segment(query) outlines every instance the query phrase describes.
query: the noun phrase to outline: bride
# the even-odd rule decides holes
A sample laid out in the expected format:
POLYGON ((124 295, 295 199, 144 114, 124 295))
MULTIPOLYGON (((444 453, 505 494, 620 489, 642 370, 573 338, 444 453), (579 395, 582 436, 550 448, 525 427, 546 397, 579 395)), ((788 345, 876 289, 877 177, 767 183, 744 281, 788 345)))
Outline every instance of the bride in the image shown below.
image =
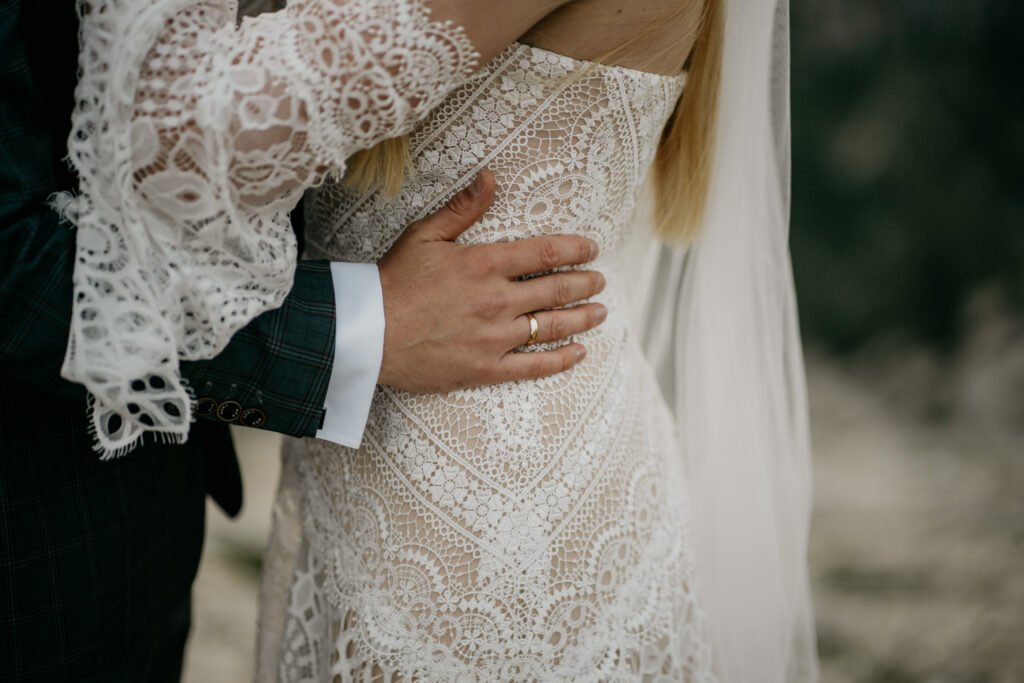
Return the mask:
MULTIPOLYGON (((496 199, 481 220, 460 239, 476 243, 561 233, 582 234, 599 242, 608 322, 580 338, 589 351, 585 362, 564 375, 438 395, 414 394, 379 386, 359 450, 312 439, 287 443, 272 536, 264 564, 258 678, 283 681, 710 680, 758 682, 813 679, 815 666, 804 562, 808 490, 803 389, 785 239, 788 146, 786 9, 765 1, 665 0, 645 5, 589 0, 552 12, 448 97, 405 139, 390 141, 353 158, 346 181, 322 185, 307 198, 307 257, 372 263, 384 260, 403 227, 436 209, 475 177, 496 199), (645 250, 627 244, 638 229, 641 186, 652 169, 654 231, 675 248, 642 238, 645 250)), ((531 343, 543 311, 519 320, 526 353, 546 346, 531 343)))
MULTIPOLYGON (((788 38, 785 0, 661 0, 643 5, 597 0, 490 3, 462 0, 295 0, 285 10, 235 26, 232 0, 79 0, 82 46, 69 158, 80 178, 80 195, 56 200, 77 227, 73 327, 62 374, 90 390, 93 434, 105 455, 122 454, 148 433, 179 441, 189 434, 189 397, 176 361, 213 356, 245 322, 281 303, 292 282, 296 247, 286 213, 302 190, 321 182, 308 204, 310 256, 353 261, 385 261, 401 228, 438 207, 475 176, 495 203, 463 240, 485 243, 555 233, 587 234, 600 244, 607 323, 580 339, 589 349, 585 362, 559 377, 435 395, 410 394, 380 385, 359 450, 313 440, 289 443, 265 566, 259 671, 262 678, 290 680, 676 680, 772 683, 816 676, 805 564, 809 490, 806 409, 788 253, 788 38), (664 244, 639 234, 641 184, 653 168, 653 221, 664 244), (420 122, 407 140, 349 157, 420 122), (488 63, 466 81, 477 55, 488 63), (322 182, 350 169, 345 183, 322 182)), ((540 311, 507 322, 522 332, 522 355, 546 348, 534 335, 552 314, 540 311)))

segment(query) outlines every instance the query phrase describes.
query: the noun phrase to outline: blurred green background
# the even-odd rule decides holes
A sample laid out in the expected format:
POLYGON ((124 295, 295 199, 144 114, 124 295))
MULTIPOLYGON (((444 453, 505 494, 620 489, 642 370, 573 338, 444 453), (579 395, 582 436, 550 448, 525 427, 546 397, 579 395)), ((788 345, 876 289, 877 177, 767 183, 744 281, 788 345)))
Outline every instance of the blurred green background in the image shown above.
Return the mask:
MULTIPOLYGON (((809 553, 823 683, 1019 683, 1024 681, 1024 139, 1024 88, 1019 74, 1024 33, 1022 6, 1008 0, 792 0, 793 205, 791 243, 806 350, 814 453, 814 512, 809 553)), ((212 505, 206 549, 195 591, 195 617, 184 681, 251 681, 260 561, 278 469, 278 439, 249 429, 235 432, 248 499, 241 520, 228 521, 212 505)))
POLYGON ((1020 3, 1009 0, 956 1, 950 0, 792 0, 793 215, 792 246, 805 338, 831 352, 852 352, 880 334, 896 334, 946 352, 955 350, 965 334, 965 305, 978 289, 996 287, 1014 313, 1024 312, 1024 114, 1020 48, 1024 42, 1024 17, 1020 3))
POLYGON ((810 550, 823 680, 827 683, 1024 682, 1024 380, 1024 89, 1020 73, 1024 18, 1020 2, 931 0, 792 0, 793 206, 791 244, 808 364, 815 457, 815 509, 810 550))

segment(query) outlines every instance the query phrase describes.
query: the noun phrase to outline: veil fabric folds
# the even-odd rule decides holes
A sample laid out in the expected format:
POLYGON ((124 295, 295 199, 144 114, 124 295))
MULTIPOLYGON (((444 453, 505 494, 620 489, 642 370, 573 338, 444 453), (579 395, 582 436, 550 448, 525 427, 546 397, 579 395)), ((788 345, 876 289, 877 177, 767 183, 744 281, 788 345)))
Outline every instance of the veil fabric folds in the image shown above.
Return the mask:
MULTIPOLYGON (((716 667, 723 683, 776 683, 817 680, 817 665, 806 561, 810 508, 810 453, 806 390, 788 243, 790 157, 788 0, 725 0, 725 34, 717 132, 706 215, 699 237, 687 248, 667 246, 648 236, 623 266, 635 276, 634 323, 674 415, 689 483, 699 585, 711 630, 716 667)), ((640 211, 638 224, 650 223, 640 211)))

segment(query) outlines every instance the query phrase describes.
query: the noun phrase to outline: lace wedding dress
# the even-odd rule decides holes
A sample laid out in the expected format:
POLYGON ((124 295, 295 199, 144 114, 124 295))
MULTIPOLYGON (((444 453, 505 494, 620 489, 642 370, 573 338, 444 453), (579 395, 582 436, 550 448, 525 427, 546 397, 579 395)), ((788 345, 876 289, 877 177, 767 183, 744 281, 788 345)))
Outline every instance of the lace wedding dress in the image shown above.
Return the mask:
POLYGON ((582 234, 599 242, 602 254, 593 267, 606 274, 607 323, 579 337, 589 350, 586 361, 563 375, 437 395, 413 395, 387 387, 377 388, 361 450, 315 440, 288 442, 262 590, 259 677, 265 680, 306 681, 712 680, 711 657, 694 572, 685 483, 672 418, 626 319, 625 282, 616 266, 642 181, 648 172, 662 129, 682 90, 685 79, 584 62, 516 43, 452 94, 411 134, 412 172, 399 196, 358 195, 332 183, 318 188, 307 202, 309 257, 375 263, 408 224, 437 209, 486 165, 496 176, 497 196, 486 216, 460 239, 478 243, 562 233, 582 234))

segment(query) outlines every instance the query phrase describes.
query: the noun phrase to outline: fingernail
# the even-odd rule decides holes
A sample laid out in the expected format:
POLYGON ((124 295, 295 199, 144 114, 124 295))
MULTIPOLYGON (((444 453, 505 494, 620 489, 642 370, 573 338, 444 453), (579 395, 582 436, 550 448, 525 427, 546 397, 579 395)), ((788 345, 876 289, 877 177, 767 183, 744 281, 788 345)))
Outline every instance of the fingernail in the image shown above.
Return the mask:
POLYGON ((575 362, 578 363, 585 357, 586 353, 585 348, 580 348, 582 349, 577 350, 575 356, 575 362))
POLYGON ((483 188, 482 175, 483 171, 481 169, 477 174, 470 186, 469 185, 468 190, 471 196, 475 196, 479 195, 483 188))
POLYGON ((599 273, 598 276, 598 291, 603 291, 606 285, 606 281, 604 276, 599 273))
POLYGON ((602 305, 598 307, 596 314, 599 322, 603 322, 607 317, 607 308, 602 305))
POLYGON ((593 260, 597 256, 598 250, 598 246, 596 242, 591 242, 590 249, 590 259, 593 260))

